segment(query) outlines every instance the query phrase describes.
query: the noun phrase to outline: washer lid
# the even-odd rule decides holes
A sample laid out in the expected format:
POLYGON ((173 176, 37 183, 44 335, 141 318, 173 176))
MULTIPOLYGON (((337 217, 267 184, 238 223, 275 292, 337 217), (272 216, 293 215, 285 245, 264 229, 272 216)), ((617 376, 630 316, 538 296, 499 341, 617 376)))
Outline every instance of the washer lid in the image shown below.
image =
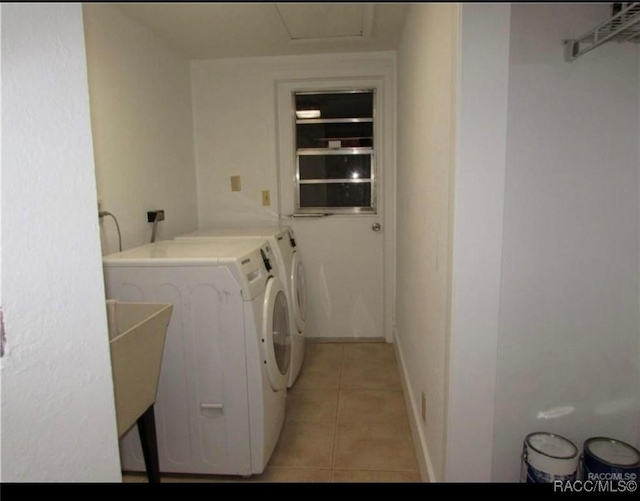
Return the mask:
POLYGON ((305 328, 307 312, 307 289, 304 268, 303 264, 299 257, 299 253, 294 251, 292 259, 290 282, 290 287, 293 310, 296 325, 298 332, 303 333, 305 328))
POLYGON ((218 240, 184 240, 160 241, 103 257, 104 268, 115 267, 179 267, 214 266, 227 267, 238 283, 245 301, 251 300, 264 292, 272 267, 277 262, 270 246, 263 239, 220 239, 218 240))
POLYGON ((223 261, 238 260, 259 249, 263 242, 256 240, 221 240, 216 241, 172 240, 159 241, 105 256, 102 258, 104 266, 173 266, 177 265, 188 266, 198 266, 216 264, 223 261))
POLYGON ((176 239, 206 238, 215 237, 232 238, 255 237, 277 237, 284 234, 288 238, 287 231, 290 227, 266 226, 264 227, 237 227, 233 228, 219 227, 207 228, 199 230, 176 237, 176 239))
POLYGON ((263 315, 264 319, 261 340, 261 347, 262 361, 267 373, 271 387, 275 390, 286 389, 288 380, 291 356, 291 341, 290 320, 285 291, 282 284, 278 278, 273 277, 268 280, 265 294, 263 315))

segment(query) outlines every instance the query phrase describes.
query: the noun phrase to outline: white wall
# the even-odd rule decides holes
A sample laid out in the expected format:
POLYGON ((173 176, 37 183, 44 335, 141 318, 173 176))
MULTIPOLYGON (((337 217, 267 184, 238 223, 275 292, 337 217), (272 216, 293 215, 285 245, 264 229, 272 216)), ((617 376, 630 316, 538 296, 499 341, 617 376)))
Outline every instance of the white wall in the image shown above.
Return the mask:
POLYGON ((192 62, 192 71, 198 192, 199 227, 278 224, 278 161, 275 108, 275 81, 289 78, 311 79, 357 77, 385 68, 393 61, 393 52, 370 52, 363 54, 342 54, 225 59, 192 62), (241 176, 241 192, 231 192, 230 176, 241 176), (261 190, 270 190, 271 206, 262 206, 261 190))
MULTIPOLYGON (((2 315, 2 220, 2 191, 1 186, 2 182, 2 128, 0 123, 0 338, 0 344, 2 344, 2 353, 4 350, 4 333, 2 315)), ((2 52, 2 7, 0 3, 0 55, 2 52)), ((2 442, 1 431, 0 434, 0 479, 2 479, 2 442)), ((0 369, 0 406, 1 408, 2 396, 2 372, 0 369)), ((2 59, 0 56, 0 83, 2 80, 2 59)), ((2 93, 0 89, 0 117, 2 112, 2 93)), ((2 429, 2 414, 0 411, 0 432, 2 429)))
POLYGON ((413 423, 417 438, 424 477, 432 481, 444 480, 445 410, 448 363, 449 313, 451 254, 451 195, 453 167, 453 134, 458 8, 455 4, 416 4, 409 7, 398 56, 397 167, 398 171, 397 222, 397 254, 396 335, 401 366, 405 376, 413 423), (421 419, 421 394, 424 390, 427 399, 426 420, 421 419))
MULTIPOLYGON (((84 4, 84 13, 98 197, 102 201, 103 209, 117 216, 122 231, 123 249, 134 247, 150 242, 152 225, 146 219, 147 210, 164 209, 166 219, 158 225, 157 240, 167 239, 197 229, 197 212, 190 67, 187 59, 142 25, 121 13, 117 6, 104 4, 84 4)), ((102 253, 109 253, 118 251, 117 231, 113 219, 108 217, 101 221, 102 253)))
POLYGON ((493 481, 517 481, 522 443, 527 433, 540 430, 558 433, 572 440, 580 449, 587 437, 601 435, 636 444, 640 402, 638 337, 640 330, 638 314, 639 200, 638 104, 640 88, 637 47, 633 44, 606 44, 571 63, 564 62, 561 39, 579 35, 603 21, 610 12, 608 5, 516 5, 512 6, 507 151, 500 320, 495 410, 493 481))
POLYGON ((507 121, 510 4, 463 4, 460 26, 457 96, 453 272, 449 381, 449 398, 447 412, 447 450, 445 479, 450 482, 489 481, 491 472, 494 400, 499 307, 505 160, 507 121))
POLYGON ((275 167, 274 94, 267 78, 268 59, 252 59, 193 62, 192 67, 198 197, 199 227, 230 226, 246 222, 253 224, 278 224, 277 171, 275 167), (241 192, 231 192, 230 176, 239 175, 241 179, 241 192), (261 190, 270 190, 272 206, 262 207, 261 190))
MULTIPOLYGON (((2 289, 1 285, 2 281, 1 265, 2 259, 2 204, 2 192, 1 188, 2 182, 2 175, 1 177, 2 169, 2 128, 0 125, 0 315, 2 310, 2 289)), ((0 4, 0 52, 1 54, 2 42, 2 36, 1 38, 2 30, 2 7, 0 4)), ((2 58, 0 58, 0 83, 2 80, 2 58)), ((2 94, 0 91, 0 114, 2 110, 2 94)), ((0 430, 1 428, 1 417, 0 419, 0 430)), ((1 389, 0 391, 0 399, 1 397, 1 389)), ((1 462, 0 464, 0 472, 1 470, 1 462)))
POLYGON ((99 229, 95 211, 96 202, 81 5, 75 4, 3 4, 2 9, 2 125, 3 249, 2 292, 8 348, 1 362, 2 382, 2 481, 116 482, 121 480, 100 253, 99 229))

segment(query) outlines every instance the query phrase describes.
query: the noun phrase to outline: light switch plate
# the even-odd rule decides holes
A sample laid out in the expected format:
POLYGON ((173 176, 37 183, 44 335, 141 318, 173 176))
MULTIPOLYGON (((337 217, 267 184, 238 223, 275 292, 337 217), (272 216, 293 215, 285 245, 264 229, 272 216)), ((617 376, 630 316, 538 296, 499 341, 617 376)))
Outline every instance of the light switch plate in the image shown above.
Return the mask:
POLYGON ((231 176, 231 191, 241 191, 241 183, 240 176, 231 176))
POLYGON ((262 193, 262 205, 265 206, 269 206, 270 204, 270 194, 269 190, 263 190, 262 193))

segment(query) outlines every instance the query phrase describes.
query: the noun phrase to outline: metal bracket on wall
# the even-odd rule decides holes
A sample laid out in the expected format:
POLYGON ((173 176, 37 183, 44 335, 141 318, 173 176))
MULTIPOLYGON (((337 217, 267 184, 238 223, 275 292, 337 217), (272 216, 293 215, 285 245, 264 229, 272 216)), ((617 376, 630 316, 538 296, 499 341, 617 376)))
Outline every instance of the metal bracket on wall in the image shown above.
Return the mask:
POLYGON ((609 41, 640 43, 640 2, 624 2, 613 4, 612 17, 597 27, 591 30, 580 37, 573 39, 564 40, 565 50, 565 59, 570 62, 590 51, 609 41))

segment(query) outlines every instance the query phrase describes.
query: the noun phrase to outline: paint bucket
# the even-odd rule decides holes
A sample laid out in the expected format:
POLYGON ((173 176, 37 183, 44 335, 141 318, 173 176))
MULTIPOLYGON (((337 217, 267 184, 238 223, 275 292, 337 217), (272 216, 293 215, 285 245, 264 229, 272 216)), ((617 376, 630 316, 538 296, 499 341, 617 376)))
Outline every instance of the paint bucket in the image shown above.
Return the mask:
POLYGON ((523 447, 521 473, 521 483, 551 483, 557 480, 564 481, 576 481, 579 461, 579 450, 571 441, 559 435, 543 432, 530 433, 525 439, 523 447))
POLYGON ((582 476, 583 480, 600 481, 612 481, 616 486, 621 481, 640 481, 640 452, 632 446, 621 441, 605 437, 591 437, 584 442, 583 449, 582 467, 583 471, 582 476))

